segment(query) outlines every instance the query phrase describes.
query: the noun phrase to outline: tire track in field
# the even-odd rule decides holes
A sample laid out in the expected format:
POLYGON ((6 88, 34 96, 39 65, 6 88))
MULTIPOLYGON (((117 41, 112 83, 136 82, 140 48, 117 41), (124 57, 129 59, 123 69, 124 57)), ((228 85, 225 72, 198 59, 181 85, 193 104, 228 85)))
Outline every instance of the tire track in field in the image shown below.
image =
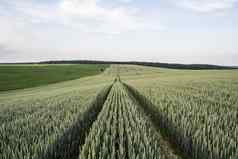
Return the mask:
POLYGON ((50 145, 46 152, 43 154, 41 159, 97 159, 105 158, 125 159, 138 159, 142 158, 155 159, 185 159, 185 157, 181 155, 177 148, 161 135, 161 131, 154 127, 154 121, 149 118, 147 113, 143 108, 142 103, 133 93, 128 85, 116 80, 113 85, 98 94, 96 98, 89 106, 88 110, 81 116, 79 118, 76 123, 61 136, 54 144, 50 145))
POLYGON ((40 159, 77 159, 80 153, 80 148, 84 143, 87 135, 90 130, 91 127, 95 120, 97 120, 98 114, 100 113, 105 102, 111 89, 112 85, 110 85, 102 90, 102 91, 98 93, 94 100, 92 100, 88 107, 88 109, 82 114, 80 114, 78 119, 76 123, 74 124, 57 139, 52 145, 49 145, 48 149, 41 155, 40 159))
POLYGON ((79 157, 81 159, 101 159, 105 158, 126 159, 140 159, 144 158, 153 159, 181 159, 181 157, 174 153, 171 149, 171 147, 166 146, 162 140, 161 135, 157 132, 139 104, 120 81, 115 81, 113 86, 104 105, 102 110, 98 116, 98 119, 94 123, 91 129, 83 147, 82 152, 79 157))
POLYGON ((123 83, 127 90, 134 99, 143 110, 146 116, 150 119, 153 124, 153 125, 162 137, 163 139, 161 142, 162 145, 163 143, 163 150, 166 154, 166 151, 173 155, 178 156, 178 159, 189 159, 191 158, 189 154, 185 153, 177 144, 178 143, 173 142, 173 138, 172 140, 167 134, 166 131, 170 131, 169 130, 165 130, 160 128, 161 123, 162 119, 161 115, 155 110, 152 108, 155 108, 150 100, 149 100, 144 96, 141 94, 134 88, 124 83, 123 83))

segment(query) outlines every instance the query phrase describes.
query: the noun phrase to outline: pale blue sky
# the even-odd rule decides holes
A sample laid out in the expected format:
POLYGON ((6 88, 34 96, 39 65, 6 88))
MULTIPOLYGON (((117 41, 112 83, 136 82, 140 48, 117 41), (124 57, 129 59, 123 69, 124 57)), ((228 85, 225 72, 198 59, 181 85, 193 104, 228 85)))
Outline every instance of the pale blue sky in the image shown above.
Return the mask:
POLYGON ((129 60, 161 62, 192 63, 204 63, 226 65, 238 65, 238 0, 130 0, 40 0, 0 0, 0 62, 20 62, 31 61, 85 59, 92 60, 129 60))

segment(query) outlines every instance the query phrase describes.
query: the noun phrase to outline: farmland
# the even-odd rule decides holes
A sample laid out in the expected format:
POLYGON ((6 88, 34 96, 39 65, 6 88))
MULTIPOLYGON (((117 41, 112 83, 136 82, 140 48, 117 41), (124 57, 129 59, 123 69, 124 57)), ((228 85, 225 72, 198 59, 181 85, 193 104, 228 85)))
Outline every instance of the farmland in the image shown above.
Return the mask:
POLYGON ((108 67, 110 65, 102 64, 104 65, 91 64, 93 65, 81 64, 76 65, 70 64, 58 65, 54 65, 40 64, 42 65, 36 64, 27 64, 23 65, 17 64, 10 64, 6 65, 0 65, 0 91, 2 91, 20 89, 33 87, 55 83, 63 81, 71 80, 101 73, 104 69, 108 67))
MULTIPOLYGON (((102 73, 73 80, 50 84, 38 85, 39 87, 0 92, 0 159, 18 159, 22 158, 33 159, 65 159, 69 158, 76 159, 80 158, 85 159, 119 158, 132 159, 156 158, 161 159, 238 159, 238 70, 179 70, 127 65, 111 65, 102 73)), ((80 70, 77 76, 81 77, 80 70)))

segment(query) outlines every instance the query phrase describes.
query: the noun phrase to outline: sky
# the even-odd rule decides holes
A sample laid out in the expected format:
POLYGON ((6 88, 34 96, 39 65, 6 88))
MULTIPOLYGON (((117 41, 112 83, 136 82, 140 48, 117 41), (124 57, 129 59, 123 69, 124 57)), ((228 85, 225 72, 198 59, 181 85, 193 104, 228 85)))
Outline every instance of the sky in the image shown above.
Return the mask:
POLYGON ((159 62, 180 63, 191 64, 189 63, 228 65, 238 65, 238 0, 112 0, 4 0, 0 0, 0 63, 11 62, 31 62, 54 60, 77 60, 75 59, 88 60, 144 61, 159 62))

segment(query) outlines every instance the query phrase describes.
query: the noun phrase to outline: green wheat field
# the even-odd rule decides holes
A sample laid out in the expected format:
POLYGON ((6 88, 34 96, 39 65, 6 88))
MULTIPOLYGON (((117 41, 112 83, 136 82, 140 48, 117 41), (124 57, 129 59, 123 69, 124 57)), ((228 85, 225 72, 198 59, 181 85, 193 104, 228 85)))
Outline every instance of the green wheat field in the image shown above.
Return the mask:
POLYGON ((24 65, 0 66, 0 159, 238 159, 238 70, 180 70, 131 65, 85 65, 24 65))

